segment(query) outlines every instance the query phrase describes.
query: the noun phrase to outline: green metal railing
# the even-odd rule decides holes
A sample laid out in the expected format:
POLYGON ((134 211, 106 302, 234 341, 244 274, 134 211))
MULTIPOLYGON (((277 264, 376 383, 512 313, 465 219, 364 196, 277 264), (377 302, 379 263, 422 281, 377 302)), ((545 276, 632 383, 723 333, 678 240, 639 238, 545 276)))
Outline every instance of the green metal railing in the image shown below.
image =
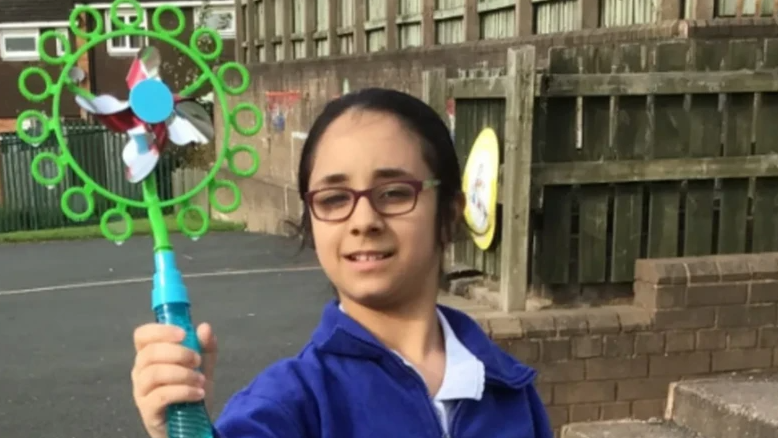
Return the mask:
MULTIPOLYGON (((59 152, 56 138, 52 136, 40 145, 34 146, 27 144, 14 133, 0 134, 0 233, 58 228, 97 223, 103 212, 109 208, 108 203, 98 195, 95 199, 95 214, 85 222, 74 222, 64 215, 60 207, 61 196, 64 191, 80 182, 69 168, 59 186, 44 187, 33 180, 31 169, 33 158, 41 151, 59 152)), ((70 151, 83 170, 98 183, 114 193, 133 199, 141 199, 141 185, 127 182, 124 175, 124 166, 121 155, 128 138, 125 134, 113 132, 98 124, 82 120, 63 122, 63 132, 70 151)), ((156 170, 160 196, 165 200, 173 197, 172 173, 179 165, 178 160, 164 153, 156 170)), ((85 201, 73 196, 70 205, 76 212, 84 210, 85 201)), ((44 161, 40 169, 43 176, 53 176, 53 164, 44 161)), ((129 209, 128 213, 134 217, 143 217, 145 210, 129 209)))

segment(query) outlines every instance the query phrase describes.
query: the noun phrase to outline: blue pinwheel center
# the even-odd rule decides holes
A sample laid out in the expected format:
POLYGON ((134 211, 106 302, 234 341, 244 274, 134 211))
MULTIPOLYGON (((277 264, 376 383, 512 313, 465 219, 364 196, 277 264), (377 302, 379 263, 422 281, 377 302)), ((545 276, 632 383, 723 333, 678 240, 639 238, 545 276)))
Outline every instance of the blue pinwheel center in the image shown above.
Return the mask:
POLYGON ((147 79, 137 83, 130 91, 129 98, 129 103, 132 110, 136 116, 145 122, 150 124, 161 123, 168 119, 174 111, 174 99, 173 94, 167 86, 162 81, 155 79, 147 79))

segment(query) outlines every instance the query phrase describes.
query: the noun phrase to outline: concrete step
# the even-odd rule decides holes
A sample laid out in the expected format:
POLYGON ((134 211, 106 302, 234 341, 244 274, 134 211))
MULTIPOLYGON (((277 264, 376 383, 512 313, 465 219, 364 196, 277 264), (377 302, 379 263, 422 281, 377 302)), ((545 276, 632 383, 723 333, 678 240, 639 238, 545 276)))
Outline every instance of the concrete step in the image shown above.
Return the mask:
POLYGON ((619 420, 617 421, 603 421, 583 423, 574 423, 563 426, 561 432, 561 438, 703 438, 700 435, 667 422, 657 421, 619 420))
POLYGON ((762 374, 760 375, 733 375, 707 379, 682 381, 672 384, 668 401, 667 415, 676 424, 698 432, 707 438, 778 438, 778 374, 762 374))

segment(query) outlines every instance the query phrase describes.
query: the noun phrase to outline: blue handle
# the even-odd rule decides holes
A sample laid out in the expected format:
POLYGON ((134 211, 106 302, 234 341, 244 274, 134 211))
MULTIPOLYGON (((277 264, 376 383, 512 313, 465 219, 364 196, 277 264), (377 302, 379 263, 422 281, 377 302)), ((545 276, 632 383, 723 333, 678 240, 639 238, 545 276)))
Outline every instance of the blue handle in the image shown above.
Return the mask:
MULTIPOLYGON (((177 269, 173 251, 157 251, 155 255, 156 272, 154 276, 154 288, 152 292, 152 307, 159 323, 176 325, 186 331, 186 335, 183 345, 199 353, 201 352, 195 329, 191 321, 188 295, 180 273, 177 269)), ((204 401, 194 403, 186 403, 171 405, 167 407, 167 422, 168 438, 213 438, 213 429, 204 401)))

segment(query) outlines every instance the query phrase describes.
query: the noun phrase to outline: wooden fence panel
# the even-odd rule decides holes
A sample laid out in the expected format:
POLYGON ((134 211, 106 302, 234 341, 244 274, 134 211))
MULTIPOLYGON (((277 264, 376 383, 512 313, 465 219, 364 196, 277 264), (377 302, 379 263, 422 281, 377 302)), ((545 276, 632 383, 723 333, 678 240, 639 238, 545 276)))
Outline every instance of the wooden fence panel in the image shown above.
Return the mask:
MULTIPOLYGON (((716 190, 715 180, 694 180, 686 182, 686 193, 684 210, 683 254, 688 255, 706 255, 714 253, 713 241, 714 233, 715 190, 716 190)), ((688 157, 693 158, 715 157, 719 156, 722 130, 722 119, 720 109, 720 98, 718 94, 697 94, 690 96, 688 134, 688 157)), ((716 71, 721 68, 727 47, 717 42, 700 41, 692 47, 693 57, 692 68, 697 71, 716 71)))
MULTIPOLYGON (((533 237, 529 250, 533 286, 603 286, 633 282, 635 260, 644 256, 654 258, 778 250, 778 144, 775 140, 778 115, 778 39, 752 40, 669 41, 654 43, 551 48, 547 71, 536 74, 534 85, 535 104, 532 112, 532 201, 528 201, 534 210, 527 233, 533 237)), ((520 95, 508 76, 500 78, 464 78, 447 80, 448 93, 457 99, 456 147, 463 165, 477 133, 487 124, 498 129, 502 141, 511 118, 502 121, 506 103, 520 95)), ((469 241, 458 244, 455 259, 495 277, 500 275, 500 263, 475 250, 469 241)), ((503 166, 503 185, 515 177, 503 166)), ((502 257, 502 273, 513 262, 502 257)), ((501 194, 506 196, 508 186, 502 185, 501 194)))
MULTIPOLYGON (((641 246, 644 236, 642 225, 644 208, 642 183, 623 183, 614 187, 613 212, 613 221, 611 239, 610 282, 626 282, 633 278, 634 260, 642 255, 641 246)), ((643 96, 616 96, 614 105, 616 117, 613 121, 613 149, 616 160, 626 160, 645 159, 648 148, 650 125, 647 109, 647 99, 643 96)), ((619 46, 616 73, 634 73, 647 71, 647 52, 644 45, 635 43, 619 46)))
MULTIPOLYGON (((573 195, 571 186, 560 185, 544 188, 542 198, 542 226, 540 247, 535 271, 539 274, 539 282, 545 284, 566 284, 569 280, 572 251, 573 195)), ((574 161, 578 152, 577 148, 579 128, 578 121, 578 97, 555 97, 547 99, 546 108, 545 142, 544 147, 533 159, 533 163, 557 163, 574 161)), ((577 48, 558 47, 550 49, 548 73, 553 74, 578 74, 577 48)))
MULTIPOLYGON (((778 199, 778 178, 772 177, 756 178, 754 189, 753 222, 752 228, 754 238, 752 248, 753 252, 767 252, 778 251, 778 199)), ((756 118, 754 153, 759 154, 778 154, 778 141, 776 141, 776 123, 778 123, 778 89, 772 92, 757 93, 758 111, 756 118)), ((765 41, 763 56, 759 66, 764 69, 778 69, 778 40, 774 39, 765 41)))

